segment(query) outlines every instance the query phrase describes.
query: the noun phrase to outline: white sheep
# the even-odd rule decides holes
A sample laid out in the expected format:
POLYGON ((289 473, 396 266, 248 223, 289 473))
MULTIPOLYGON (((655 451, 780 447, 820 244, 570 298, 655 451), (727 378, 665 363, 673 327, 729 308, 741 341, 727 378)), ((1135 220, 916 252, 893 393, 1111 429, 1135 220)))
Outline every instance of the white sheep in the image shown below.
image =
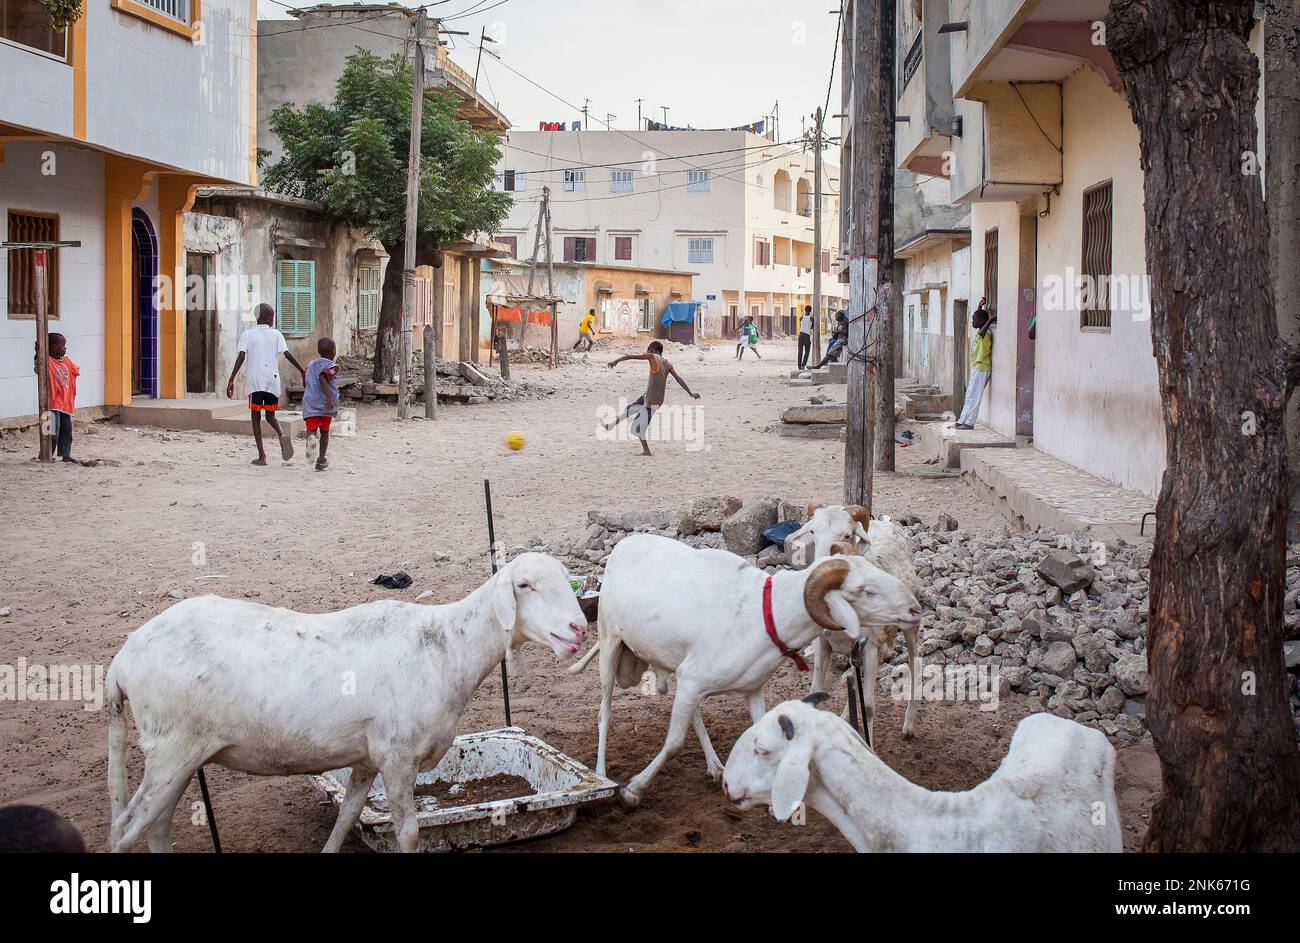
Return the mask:
POLYGON ((521 554, 462 601, 435 607, 383 600, 332 613, 308 614, 210 595, 176 603, 132 633, 114 659, 107 676, 110 715, 109 782, 112 807, 111 850, 128 850, 146 833, 151 851, 170 851, 172 811, 195 771, 206 762, 260 775, 310 774, 351 766, 347 793, 324 851, 337 851, 358 817, 377 773, 383 776, 401 851, 414 851, 419 841, 413 794, 417 772, 436 766, 453 740, 461 714, 479 684, 513 648, 527 639, 548 646, 561 659, 578 651, 587 626, 562 565, 545 555, 521 554), (127 805, 127 722, 123 707, 129 701, 145 760, 143 781, 127 805))
POLYGON ((865 626, 918 623, 921 610, 912 593, 894 578, 860 557, 833 557, 804 570, 767 574, 728 551, 692 548, 676 541, 653 535, 631 535, 618 544, 606 563, 597 623, 599 642, 570 672, 581 671, 599 651, 602 695, 596 772, 604 774, 611 699, 615 681, 625 688, 637 684, 648 665, 661 675, 676 673, 677 687, 665 744, 647 768, 629 781, 620 794, 626 806, 636 806, 656 773, 682 746, 688 725, 693 725, 704 752, 710 777, 718 779, 723 768, 710 742, 698 707, 705 697, 733 692, 746 696, 753 721, 764 714, 763 686, 787 656, 793 656, 826 628, 858 638, 865 626), (764 594, 770 594, 771 628, 764 614, 764 594))
MULTIPOLYGON (((838 553, 857 553, 901 581, 913 594, 919 596, 921 585, 913 564, 912 539, 904 527, 886 518, 872 519, 861 505, 827 506, 810 502, 807 508, 809 519, 792 537, 811 535, 814 541, 814 559, 838 553)), ((874 749, 874 710, 878 667, 892 652, 897 625, 871 629, 864 656, 862 689, 868 742, 874 749)), ((917 704, 920 699, 919 624, 902 628, 907 647, 911 686, 905 712, 902 735, 911 738, 917 704)), ((853 644, 842 636, 827 632, 818 637, 814 644, 814 668, 811 681, 811 692, 826 691, 826 674, 832 651, 847 655, 853 644)))
POLYGON ((967 792, 932 792, 914 784, 886 766, 842 719, 809 703, 826 697, 825 693, 777 705, 739 738, 728 759, 723 780, 724 795, 743 810, 767 803, 777 820, 787 821, 804 802, 828 818, 858 852, 1121 852, 1121 827, 1114 787, 1115 750, 1100 731, 1043 712, 1020 721, 1006 757, 991 777, 967 792))

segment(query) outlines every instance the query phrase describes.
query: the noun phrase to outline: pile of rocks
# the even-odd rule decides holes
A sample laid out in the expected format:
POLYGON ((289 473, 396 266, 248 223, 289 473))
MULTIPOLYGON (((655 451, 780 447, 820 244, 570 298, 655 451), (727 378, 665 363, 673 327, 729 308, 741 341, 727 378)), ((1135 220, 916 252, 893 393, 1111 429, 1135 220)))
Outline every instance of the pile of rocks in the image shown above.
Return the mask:
MULTIPOLYGON (((554 390, 538 384, 515 380, 504 380, 495 369, 476 364, 442 360, 437 360, 437 392, 440 403, 479 404, 491 401, 508 401, 541 399, 553 395, 554 390)), ((397 383, 374 383, 373 378, 373 363, 369 360, 353 356, 339 357, 340 372, 338 382, 341 396, 368 403, 376 399, 396 399, 397 383)), ((413 351, 411 382, 413 396, 422 398, 425 374, 422 351, 413 351)))
MULTIPOLYGON (((1101 543, 1082 533, 1058 534, 1047 530, 1013 533, 962 530, 952 517, 942 513, 932 528, 910 515, 895 519, 909 529, 915 542, 914 565, 923 587, 920 600, 928 611, 923 623, 921 652, 927 664, 997 665, 1001 697, 1012 692, 1037 700, 1045 710, 1101 729, 1120 746, 1147 736, 1144 720, 1148 680, 1146 638, 1149 607, 1150 545, 1116 541, 1101 543)), ((585 534, 547 542, 537 538, 510 551, 538 550, 557 556, 576 574, 600 573, 614 545, 633 532, 655 533, 679 539, 692 546, 728 549, 769 572, 788 566, 785 553, 775 546, 763 547, 762 530, 779 520, 804 520, 804 508, 772 496, 744 504, 733 496, 699 498, 680 511, 590 511, 585 534)), ((1290 703, 1300 729, 1300 557, 1289 556, 1284 610, 1288 637, 1285 647, 1290 703)), ((900 636, 891 663, 881 667, 882 680, 907 659, 900 636)))

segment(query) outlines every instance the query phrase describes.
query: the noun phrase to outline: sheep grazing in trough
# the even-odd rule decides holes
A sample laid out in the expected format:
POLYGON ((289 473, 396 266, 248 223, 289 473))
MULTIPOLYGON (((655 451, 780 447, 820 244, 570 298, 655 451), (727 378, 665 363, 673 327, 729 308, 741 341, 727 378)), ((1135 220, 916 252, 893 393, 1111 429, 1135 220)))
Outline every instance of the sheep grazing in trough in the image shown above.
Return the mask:
MULTIPOLYGON (((921 585, 914 568, 912 539, 904 527, 886 518, 872 520, 866 509, 860 505, 828 506, 810 502, 807 509, 809 520, 793 536, 812 535, 814 542, 814 560, 835 554, 858 554, 901 581, 913 594, 919 596, 921 585)), ((874 712, 877 670, 892 651, 896 630, 902 629, 907 648, 911 684, 902 731, 904 738, 911 738, 919 692, 921 666, 919 652, 919 627, 918 623, 911 626, 883 626, 870 629, 863 660, 863 700, 868 742, 874 749, 874 712)), ((846 656, 854 644, 841 633, 825 632, 815 640, 811 692, 826 691, 826 672, 830 664, 832 651, 846 656)))
POLYGON ((891 624, 913 626, 919 621, 921 609, 912 593, 895 578, 860 557, 832 557, 804 570, 767 574, 726 550, 697 549, 661 536, 637 534, 620 541, 607 561, 602 588, 597 645, 569 670, 579 672, 599 652, 602 694, 596 772, 605 774, 606 745, 613 687, 636 685, 649 665, 661 676, 675 672, 677 685, 666 742, 651 764, 628 782, 619 795, 627 806, 636 806, 658 771, 680 748, 692 724, 704 751, 710 776, 716 780, 723 768, 710 742, 699 708, 704 697, 735 692, 746 696, 753 721, 764 715, 763 686, 787 656, 806 670, 798 652, 825 629, 860 637, 864 627, 891 624))
POLYGON ((376 775, 382 773, 401 851, 415 851, 418 841, 414 791, 417 772, 435 767, 452 743, 460 716, 479 684, 513 648, 527 639, 549 647, 561 660, 579 650, 587 626, 562 564, 546 555, 526 552, 461 601, 436 607, 382 600, 331 613, 307 614, 211 595, 179 602, 132 633, 112 662, 107 678, 110 717, 109 784, 112 808, 111 851, 129 850, 146 834, 151 851, 170 851, 172 812, 194 772, 207 762, 260 775, 311 774, 351 766, 349 786, 325 851, 336 852, 359 816, 376 775), (145 760, 143 781, 127 804, 127 722, 124 709, 129 701, 145 760))
POLYGON ((824 693, 777 705, 739 738, 728 759, 723 780, 724 796, 743 810, 767 803, 777 820, 787 821, 803 803, 829 818, 858 852, 1121 852, 1121 827, 1114 787, 1115 750, 1100 731, 1045 713, 1034 714, 1019 722, 1006 757, 990 778, 967 792, 932 792, 912 783, 885 765, 841 718, 814 706, 824 693))

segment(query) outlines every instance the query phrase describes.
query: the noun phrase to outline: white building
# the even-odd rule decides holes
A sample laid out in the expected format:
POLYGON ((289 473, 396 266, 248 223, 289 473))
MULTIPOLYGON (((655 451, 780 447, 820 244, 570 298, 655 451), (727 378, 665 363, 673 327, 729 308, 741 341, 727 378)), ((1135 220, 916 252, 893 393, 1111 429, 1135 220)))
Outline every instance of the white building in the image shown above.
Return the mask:
MULTIPOLYGON (((553 250, 557 260, 696 272, 693 300, 701 303, 697 336, 714 337, 733 330, 742 316, 752 316, 768 336, 797 330, 792 319, 812 300, 814 249, 812 221, 814 155, 746 131, 514 131, 503 141, 497 186, 515 194, 515 206, 495 238, 512 246, 520 259, 531 258, 542 188, 550 186, 553 250)), ((823 318, 844 306, 844 288, 831 273, 831 262, 839 253, 839 168, 823 163, 823 318)))
MULTIPOLYGON (((82 369, 76 402, 79 409, 129 404, 133 393, 171 398, 184 395, 186 387, 184 293, 154 291, 157 275, 185 285, 184 216, 202 184, 255 182, 256 4, 250 0, 179 0, 86 0, 81 18, 66 31, 53 32, 46 8, 36 0, 0 0, 0 210, 9 240, 80 241, 81 247, 55 250, 47 304, 52 330, 67 336, 69 355, 82 369)), ((31 250, 6 251, 5 276, 0 282, 0 419, 37 414, 37 386, 33 366, 35 299, 31 250)))

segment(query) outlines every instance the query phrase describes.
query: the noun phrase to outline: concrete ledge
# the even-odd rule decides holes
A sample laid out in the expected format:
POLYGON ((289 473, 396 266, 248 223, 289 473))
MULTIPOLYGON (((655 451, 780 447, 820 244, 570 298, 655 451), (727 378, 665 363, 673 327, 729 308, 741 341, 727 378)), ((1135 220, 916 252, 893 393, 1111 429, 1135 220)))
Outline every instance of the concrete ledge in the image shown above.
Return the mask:
POLYGON ((958 430, 950 422, 925 424, 920 428, 920 452, 928 459, 938 457, 941 467, 960 468, 963 451, 970 449, 1013 449, 1016 441, 1002 436, 986 426, 978 426, 972 430, 958 430))
POLYGON ((844 425, 837 423, 796 423, 782 422, 777 424, 777 434, 783 437, 810 439, 840 439, 844 433, 844 425))
POLYGON ((989 498, 1002 512, 1028 528, 1046 527, 1060 532, 1087 531, 1104 540, 1119 538, 1132 542, 1151 539, 1154 531, 1154 519, 1148 523, 1145 538, 1139 535, 1142 514, 1155 509, 1155 500, 1107 482, 1063 461, 1033 449, 965 451, 961 455, 962 471, 977 491, 989 498))
MULTIPOLYGON (((114 418, 118 413, 119 407, 107 405, 92 406, 77 408, 74 414, 74 422, 93 422, 114 418)), ((33 414, 0 419, 0 431, 22 430, 36 426, 38 422, 38 416, 33 414)))

